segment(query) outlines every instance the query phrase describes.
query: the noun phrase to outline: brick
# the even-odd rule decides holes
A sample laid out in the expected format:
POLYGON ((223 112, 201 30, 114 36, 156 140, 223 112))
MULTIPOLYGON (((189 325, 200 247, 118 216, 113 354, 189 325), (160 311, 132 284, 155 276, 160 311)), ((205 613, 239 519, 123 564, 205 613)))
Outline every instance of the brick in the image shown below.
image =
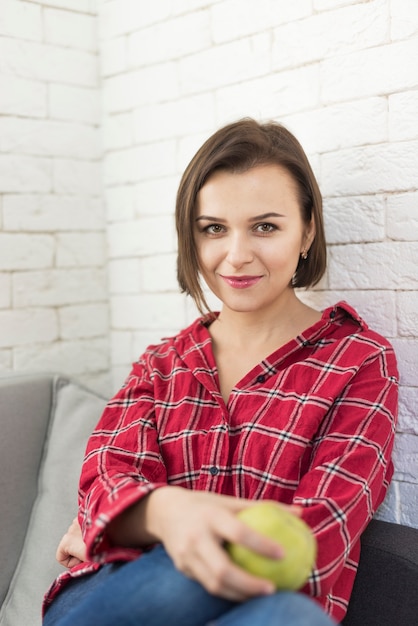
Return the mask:
POLYGON ((162 64, 110 77, 104 80, 103 85, 102 105, 105 113, 128 111, 135 107, 163 100, 175 99, 179 94, 179 81, 176 62, 168 62, 162 64))
POLYGON ((108 187, 105 190, 106 216, 108 222, 122 221, 134 218, 134 188, 130 185, 120 185, 122 186, 108 187))
POLYGON ((33 5, 28 2, 17 2, 13 0, 2 0, 1 4, 0 19, 0 35, 20 39, 36 41, 41 41, 43 36, 41 7, 33 5))
POLYGON ((314 10, 319 11, 326 11, 340 7, 356 4, 360 2, 366 2, 369 0, 313 0, 313 6, 314 10))
POLYGON ((104 150, 114 150, 122 148, 130 147, 133 145, 134 137, 134 125, 132 112, 120 113, 107 116, 102 130, 103 144, 104 150))
POLYGON ((103 39, 108 39, 137 30, 155 22, 162 21, 170 17, 172 4, 171 0, 161 0, 152 3, 147 0, 112 0, 103 4, 100 14, 100 34, 103 39))
POLYGON ((87 373, 83 372, 79 374, 84 385, 93 390, 104 397, 110 399, 121 388, 119 387, 113 390, 112 387, 112 380, 111 373, 110 369, 107 370, 95 371, 87 373))
POLYGON ((61 119, 82 122, 89 124, 98 124, 100 117, 99 90, 95 88, 89 88, 60 84, 49 84, 49 102, 50 116, 55 119, 61 119))
POLYGON ((337 246, 332 246, 330 250, 329 271, 330 288, 335 289, 390 289, 397 290, 418 289, 418 276, 416 269, 418 262, 418 243, 411 243, 383 242, 381 243, 371 243, 366 245, 356 244, 337 246))
POLYGON ((208 136, 215 126, 215 115, 214 98, 212 94, 200 94, 170 102, 150 105, 136 109, 134 119, 134 134, 137 142, 145 142, 166 139, 186 135, 207 130, 208 136))
POLYGON ((11 278, 10 274, 6 273, 0 273, 0 309, 5 308, 11 308, 11 278))
POLYGON ((106 185, 121 185, 122 183, 137 182, 151 178, 156 178, 174 174, 176 170, 176 144, 175 140, 168 140, 135 147, 106 154, 104 158, 103 169, 104 180, 106 185))
POLYGON ((96 52, 97 48, 97 20, 96 16, 78 13, 74 13, 67 10, 52 9, 44 7, 44 25, 45 41, 48 43, 61 46, 96 52))
POLYGON ((390 0, 390 13, 391 39, 396 40, 416 36, 418 32, 418 12, 415 0, 390 0))
POLYGON ((418 191, 414 192, 388 196, 387 201, 387 234, 391 239, 409 241, 416 241, 418 230, 418 191))
MULTIPOLYGON (((186 319, 185 323, 182 325, 179 324, 179 327, 191 324, 193 321, 201 315, 197 308, 193 299, 189 296, 182 296, 185 297, 186 319)), ((210 310, 215 311, 220 311, 222 306, 221 302, 202 284, 204 296, 207 302, 210 310)))
POLYGON ((101 191, 101 163, 69 159, 54 159, 53 168, 54 192, 61 194, 76 194, 96 196, 100 195, 101 191))
POLYGON ((44 118, 47 114, 47 86, 39 81, 31 80, 11 75, 0 75, 0 113, 7 115, 29 116, 35 118, 44 118))
MULTIPOLYGON (((399 336, 404 337, 413 337, 417 334, 418 324, 418 291, 406 291, 402 292, 397 292, 397 298, 398 322, 399 336)), ((418 377, 417 379, 417 385, 418 383, 418 377)))
MULTIPOLYGON (((48 0, 47 5, 55 7, 75 11, 94 14, 96 12, 96 8, 97 0, 48 0)), ((32 2, 40 3, 41 5, 45 5, 45 0, 28 0, 32 2)))
POLYGON ((4 231, 41 231, 45 232, 99 230, 104 229, 105 224, 103 207, 100 199, 79 196, 37 195, 21 194, 17 195, 5 195, 3 199, 4 231))
POLYGON ((407 140, 418 137, 418 90, 395 94, 389 96, 389 139, 392 141, 407 140))
POLYGON ((211 133, 206 132, 202 132, 180 138, 177 141, 177 154, 176 161, 177 165, 176 169, 179 174, 178 181, 179 183, 181 175, 194 155, 211 133))
POLYGON ((125 381, 128 375, 132 368, 132 364, 130 362, 125 364, 112 366, 110 371, 111 377, 111 384, 114 391, 114 395, 120 389, 122 385, 125 381))
POLYGON ((8 372, 12 370, 12 350, 10 349, 0 349, 0 372, 8 372))
POLYGON ((385 238, 385 220, 386 214, 384 197, 376 195, 368 196, 350 196, 324 199, 324 218, 327 242, 330 244, 335 243, 347 243, 380 241, 385 238))
POLYGON ((120 331, 113 331, 111 335, 110 349, 111 359, 111 363, 114 365, 122 365, 126 366, 126 374, 129 372, 129 365, 133 362, 134 358, 132 357, 133 331, 120 331))
MULTIPOLYGON (((384 290, 371 289, 365 290, 340 288, 342 289, 329 291, 310 292, 309 297, 309 304, 318 310, 322 310, 340 301, 345 301, 354 308, 372 329, 388 339, 395 337, 397 333, 396 314, 396 298, 395 293, 384 290)), ((300 298, 305 302, 306 298, 300 298)))
POLYGON ((141 260, 134 258, 128 258, 126 259, 111 259, 108 263, 108 272, 109 290, 110 294, 134 294, 136 295, 141 292, 141 260))
POLYGON ((177 255, 174 253, 170 254, 160 254, 148 257, 141 260, 141 283, 143 292, 179 292, 179 288, 177 280, 177 255))
MULTIPOLYGON (((176 0, 176 2, 172 4, 171 9, 171 13, 174 15, 181 14, 203 8, 209 6, 207 0, 176 0)), ((211 0, 210 3, 211 6, 225 0, 211 0)))
POLYGON ((44 156, 59 156, 71 158, 90 159, 96 159, 100 157, 101 147, 99 141, 99 129, 84 124, 80 124, 47 120, 37 120, 7 117, 0 117, 0 151, 4 152, 44 156))
POLYGON ((418 340, 414 338, 397 338, 392 340, 393 345, 397 356, 400 375, 401 384, 407 386, 418 387, 418 382, 417 372, 418 370, 418 340))
POLYGON ((399 483, 395 480, 393 480, 390 485, 385 498, 382 504, 381 504, 374 517, 377 519, 394 523, 400 523, 400 518, 399 509, 400 505, 399 500, 399 483))
POLYGON ((164 338, 170 337, 174 335, 178 332, 179 328, 174 325, 172 327, 165 329, 159 329, 140 331, 133 331, 133 340, 130 349, 131 357, 129 362, 137 361, 138 359, 150 345, 160 344, 164 338))
POLYGON ((232 83, 236 83, 263 75, 270 71, 270 38, 268 33, 261 33, 248 38, 217 46, 185 58, 180 59, 178 63, 181 89, 182 94, 190 94, 215 89, 232 83))
POLYGON ((109 365, 108 341, 103 338, 88 338, 79 340, 61 341, 42 345, 42 350, 38 345, 23 347, 19 347, 14 350, 14 357, 15 369, 23 371, 58 371, 71 376, 83 378, 85 374, 106 371, 109 365))
POLYGON ((399 418, 398 431, 418 435, 418 423, 416 417, 416 410, 418 395, 418 387, 411 387, 401 386, 399 392, 399 418))
POLYGON ((215 94, 217 111, 218 125, 250 115, 258 119, 265 118, 273 118, 279 120, 284 116, 300 111, 304 111, 319 106, 319 67, 315 64, 286 72, 271 73, 261 78, 231 84, 218 89, 215 94))
POLYGON ((58 312, 59 324, 59 335, 61 339, 76 339, 89 337, 106 336, 109 329, 109 323, 108 306, 106 302, 99 304, 90 304, 71 306, 60 308, 58 312))
POLYGON ((113 298, 111 304, 111 316, 113 328, 119 330, 140 329, 164 329, 172 327, 182 327, 184 324, 184 296, 177 294, 164 293, 166 294, 144 294, 136 296, 132 295, 118 296, 113 298))
POLYGON ((171 176, 163 178, 154 179, 143 181, 134 186, 134 201, 135 213, 137 216, 162 214, 166 214, 174 215, 175 205, 175 200, 179 183, 179 176, 171 176))
POLYGON ((278 2, 274 0, 258 0, 256 11, 251 3, 244 3, 240 0, 225 0, 211 6, 213 41, 217 43, 223 42, 244 37, 262 31, 269 30, 276 25, 299 20, 312 14, 311 0, 301 0, 297 2, 278 2))
POLYGON ((375 0, 370 2, 347 7, 332 11, 317 14, 303 20, 294 21, 274 29, 273 35, 272 60, 273 69, 277 70, 290 67, 296 67, 338 55, 354 50, 376 46, 386 43, 387 37, 388 10, 386 0, 375 0), (302 40, 305 45, 299 45, 302 40))
POLYGON ((19 270, 45 268, 51 267, 54 256, 54 238, 50 235, 39 234, 35 235, 2 233, 0 231, 0 270, 19 270))
POLYGON ((24 308, 36 306, 61 306, 82 303, 103 302, 107 297, 106 275, 103 268, 78 268, 76 269, 55 269, 44 271, 26 271, 15 273, 12 280, 13 290, 13 301, 15 307, 24 308))
POLYGON ((127 40, 127 36, 120 36, 110 40, 101 41, 100 46, 100 72, 102 77, 106 77, 125 72, 128 68, 128 61, 127 40))
POLYGON ((325 107, 316 107, 312 110, 285 116, 280 120, 292 130, 302 144, 307 153, 321 153, 349 147, 384 142, 388 140, 388 134, 387 130, 388 120, 387 102, 386 98, 377 97, 351 102, 332 105, 325 107))
POLYGON ((13 347, 28 344, 54 341, 58 335, 57 319, 54 311, 50 309, 27 309, 25 310, 12 310, 0 311, 0 347, 13 347))
POLYGON ((324 196, 347 195, 360 195, 370 193, 375 193, 399 191, 409 191, 414 185, 418 168, 418 141, 413 141, 367 146, 343 150, 322 155, 321 160, 321 185, 324 196))
POLYGON ((128 63, 130 67, 145 66, 194 54, 211 46, 210 15, 208 9, 188 14, 176 19, 170 19, 153 25, 147 28, 139 30, 128 37, 128 63))
POLYGON ((89 87, 98 86, 98 60, 97 55, 88 52, 56 46, 14 39, 0 38, 0 73, 16 75, 25 78, 43 81, 65 83, 89 87))
POLYGON ((397 436, 395 440, 394 451, 396 458, 395 476, 397 480, 403 481, 415 482, 418 470, 418 437, 412 434, 402 433, 397 436))
MULTIPOLYGON (((417 527, 418 494, 418 483, 403 481, 399 483, 400 498, 399 517, 399 523, 409 526, 417 527)), ((418 474, 415 470, 415 476, 418 474)), ((413 467, 410 468, 413 472, 413 467)))
POLYGON ((321 97, 324 104, 332 102, 343 101, 393 93, 393 92, 416 88, 416 76, 411 70, 411 59, 418 58, 418 37, 407 41, 373 47, 362 51, 338 55, 321 61, 321 97))
POLYGON ((176 244, 174 222, 173 217, 158 216, 158 218, 147 217, 136 221, 119 222, 109 225, 108 234, 109 258, 116 258, 136 256, 152 255, 155 251, 155 244, 157 240, 159 253, 170 252, 174 251, 176 244))
POLYGON ((60 233, 56 235, 57 248, 56 251, 56 264, 57 268, 66 267, 101 267, 105 266, 106 259, 105 250, 106 250, 104 233, 60 233))
POLYGON ((44 158, 18 155, 0 154, 0 193, 15 192, 23 193, 28 192, 50 192, 52 188, 52 164, 50 159, 44 158))

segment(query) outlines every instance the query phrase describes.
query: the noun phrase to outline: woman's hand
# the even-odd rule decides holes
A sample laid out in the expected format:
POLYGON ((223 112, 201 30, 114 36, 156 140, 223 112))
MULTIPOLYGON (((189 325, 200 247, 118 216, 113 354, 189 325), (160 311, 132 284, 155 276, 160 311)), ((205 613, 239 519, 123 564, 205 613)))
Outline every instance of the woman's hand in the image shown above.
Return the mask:
MULTIPOLYGON (((237 516, 238 511, 254 505, 254 501, 225 496, 213 493, 189 490, 175 487, 165 487, 157 490, 148 496, 143 519, 145 527, 151 529, 164 545, 178 569, 186 575, 199 581, 210 593, 235 601, 243 601, 255 596, 271 594, 275 591, 273 584, 269 581, 252 575, 234 564, 223 546, 225 542, 239 543, 260 554, 272 558, 281 558, 284 554, 283 549, 274 541, 261 535, 243 523, 237 516)), ((293 513, 298 514, 298 508, 291 506, 293 513)))
POLYGON ((86 547, 83 540, 81 530, 77 518, 75 518, 69 527, 66 533, 62 538, 56 552, 56 560, 62 565, 67 568, 71 568, 76 565, 85 561, 86 561, 86 547))

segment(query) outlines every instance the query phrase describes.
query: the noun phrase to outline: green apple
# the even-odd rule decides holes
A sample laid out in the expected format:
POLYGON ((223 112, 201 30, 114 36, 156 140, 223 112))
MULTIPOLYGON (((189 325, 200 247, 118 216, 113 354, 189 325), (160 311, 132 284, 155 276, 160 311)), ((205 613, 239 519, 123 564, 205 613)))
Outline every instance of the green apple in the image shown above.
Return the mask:
POLYGON ((308 525, 294 514, 273 502, 260 502, 238 513, 238 517, 246 524, 260 533, 275 540, 283 547, 284 553, 283 558, 271 559, 252 551, 240 544, 230 543, 226 547, 233 561, 238 565, 254 575, 271 580, 278 589, 296 590, 301 588, 308 579, 314 564, 317 550, 316 541, 308 525))

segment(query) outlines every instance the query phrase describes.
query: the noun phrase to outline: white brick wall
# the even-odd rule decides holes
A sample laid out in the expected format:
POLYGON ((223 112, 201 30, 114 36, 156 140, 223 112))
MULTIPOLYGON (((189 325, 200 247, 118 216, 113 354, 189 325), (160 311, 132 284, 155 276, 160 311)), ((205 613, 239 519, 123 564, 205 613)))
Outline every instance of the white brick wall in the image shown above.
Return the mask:
POLYGON ((172 219, 175 190, 182 169, 203 140, 219 125, 245 115, 282 120, 300 138, 310 157, 325 197, 325 220, 330 249, 329 272, 314 291, 300 296, 321 308, 344 297, 360 310, 370 324, 393 341, 399 356, 401 376, 401 412, 396 456, 397 474, 381 516, 415 525, 418 500, 418 376, 417 372, 418 210, 418 80, 413 59, 418 59, 418 4, 413 0, 301 0, 293 3, 282 0, 193 0, 151 3, 140 0, 109 0, 99 7, 103 119, 105 199, 108 213, 110 292, 112 327, 112 360, 116 387, 125 375, 130 363, 147 344, 189 322, 196 313, 189 301, 182 307, 176 283, 172 219))
POLYGON ((0 7, 0 370, 45 368, 69 371, 104 389, 110 364, 116 389, 144 346, 182 327, 197 314, 193 305, 178 293, 175 275, 174 197, 182 169, 205 138, 220 125, 244 115, 281 120, 302 140, 323 190, 326 228, 330 249, 329 272, 316 289, 300 296, 321 308, 343 297, 355 305, 372 326, 392 340, 398 354, 401 374, 399 434, 397 439, 395 480, 380 515, 416 526, 418 503, 418 330, 418 182, 418 76, 415 68, 418 55, 418 3, 414 0, 177 0, 2 0, 0 7))
POLYGON ((109 378, 109 339, 108 302, 105 270, 107 254, 101 180, 100 105, 96 3, 91 0, 52 0, 35 2, 22 0, 2 0, 0 4, 0 372, 11 370, 54 370, 84 378, 99 389, 107 390, 109 378))

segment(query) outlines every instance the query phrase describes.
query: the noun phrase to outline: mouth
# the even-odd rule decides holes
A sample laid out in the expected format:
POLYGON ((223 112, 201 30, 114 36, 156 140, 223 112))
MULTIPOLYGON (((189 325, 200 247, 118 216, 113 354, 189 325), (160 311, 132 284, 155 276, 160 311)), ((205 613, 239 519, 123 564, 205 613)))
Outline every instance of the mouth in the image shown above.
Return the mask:
POLYGON ((227 285, 235 289, 246 289, 251 287, 258 283, 261 280, 262 276, 228 276, 220 275, 227 285))

